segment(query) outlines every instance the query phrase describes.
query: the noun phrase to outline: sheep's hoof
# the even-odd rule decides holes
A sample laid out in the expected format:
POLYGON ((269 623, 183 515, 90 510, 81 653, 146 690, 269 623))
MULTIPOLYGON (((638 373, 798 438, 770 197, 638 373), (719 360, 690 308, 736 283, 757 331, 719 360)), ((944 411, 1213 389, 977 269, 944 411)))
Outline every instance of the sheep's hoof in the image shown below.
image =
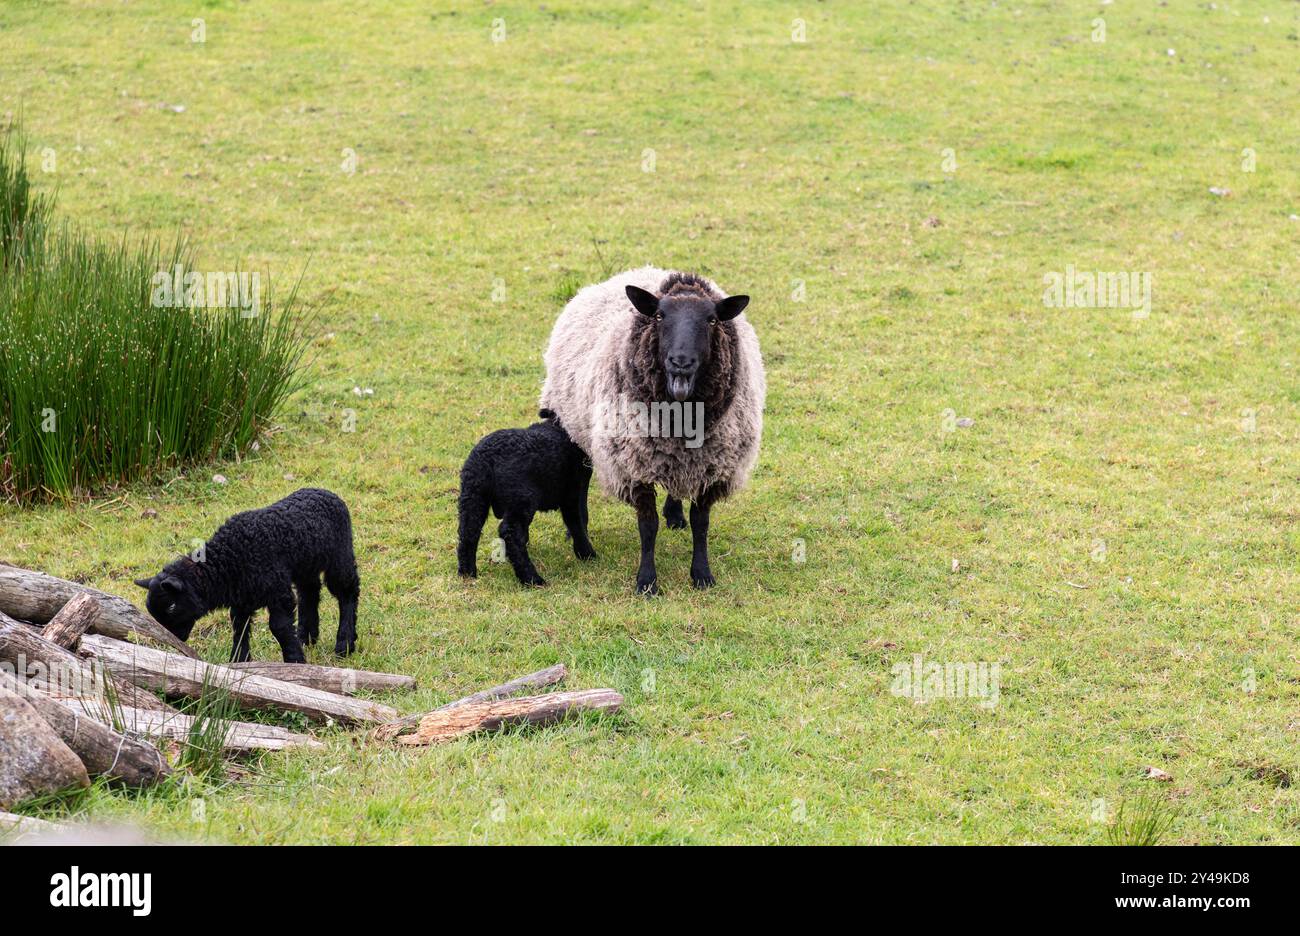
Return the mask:
POLYGON ((548 583, 539 575, 534 575, 520 580, 524 586, 534 587, 544 587, 548 583))
POLYGON ((597 553, 592 549, 586 549, 588 550, 579 551, 575 550, 575 554, 578 559, 585 561, 595 560, 597 557, 597 553))
POLYGON ((672 529, 685 529, 687 526, 687 521, 683 516, 678 515, 676 516, 668 516, 665 518, 667 528, 672 529))
POLYGON ((344 657, 352 655, 356 649, 355 641, 337 641, 334 651, 335 655, 340 657, 344 657))
POLYGON ((478 577, 478 573, 477 568, 461 568, 458 573, 462 578, 475 579, 478 577))
POLYGON ((299 629, 298 636, 304 646, 314 646, 318 640, 318 632, 315 633, 299 629))
POLYGON ((692 585, 697 589, 704 590, 713 587, 716 583, 715 579, 709 570, 706 569, 701 571, 691 570, 691 577, 692 585))
POLYGON ((652 577, 645 579, 638 577, 636 588, 636 593, 649 596, 655 596, 659 594, 656 577, 652 577))

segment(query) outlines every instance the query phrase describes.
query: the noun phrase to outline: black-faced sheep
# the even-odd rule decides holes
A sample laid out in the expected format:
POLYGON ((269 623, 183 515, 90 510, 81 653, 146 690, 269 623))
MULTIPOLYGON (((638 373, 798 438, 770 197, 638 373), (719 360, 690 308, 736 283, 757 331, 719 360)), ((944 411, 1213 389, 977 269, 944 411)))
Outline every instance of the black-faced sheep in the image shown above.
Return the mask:
POLYGON ((498 530, 515 573, 521 584, 539 586, 546 584, 527 554, 529 528, 536 511, 560 510, 578 559, 593 559, 596 555, 587 535, 587 492, 592 471, 585 456, 546 409, 541 411, 543 420, 525 429, 508 429, 492 432, 475 445, 462 468, 459 501, 458 565, 461 576, 477 577, 476 551, 489 508, 501 520, 498 530))
POLYGON ((644 267, 583 289, 568 303, 554 327, 545 356, 547 373, 540 405, 555 412, 574 441, 589 455, 600 487, 636 508, 641 544, 637 591, 657 592, 654 550, 658 527, 655 484, 667 492, 664 513, 670 527, 684 526, 681 501, 689 499, 693 539, 692 584, 699 589, 715 584, 709 565, 707 541, 711 505, 744 485, 758 457, 765 397, 765 376, 756 333, 742 314, 749 297, 725 295, 712 281, 696 275, 644 267))
POLYGON ((321 577, 339 605, 340 617, 334 652, 345 656, 355 652, 357 637, 356 622, 360 583, 354 556, 351 521, 347 506, 337 495, 322 489, 304 488, 267 507, 236 514, 226 521, 197 553, 174 560, 154 577, 135 581, 149 592, 145 603, 151 615, 181 640, 187 640, 196 621, 213 609, 229 607, 234 636, 231 660, 241 662, 249 660, 250 621, 255 611, 268 608, 270 628, 279 643, 285 662, 306 662, 302 644, 313 645, 318 638, 321 577), (297 592, 298 628, 294 630, 295 588, 297 592))

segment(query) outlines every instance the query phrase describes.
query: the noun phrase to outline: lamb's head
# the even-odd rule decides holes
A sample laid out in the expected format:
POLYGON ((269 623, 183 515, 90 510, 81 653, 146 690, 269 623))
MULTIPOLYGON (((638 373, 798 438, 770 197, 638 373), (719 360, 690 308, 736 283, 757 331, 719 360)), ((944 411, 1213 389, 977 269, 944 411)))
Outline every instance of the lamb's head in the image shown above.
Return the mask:
POLYGON ((718 300, 697 290, 670 291, 661 297, 629 284, 626 288, 627 297, 638 312, 652 320, 657 333, 659 363, 666 377, 666 387, 672 399, 679 402, 689 400, 695 391, 698 377, 709 365, 715 343, 715 328, 739 315, 749 303, 749 296, 737 295, 718 300))
POLYGON ((199 589, 193 560, 185 557, 167 565, 159 574, 147 579, 136 579, 135 584, 147 590, 146 606, 151 616, 182 641, 188 640, 195 622, 210 610, 199 589))

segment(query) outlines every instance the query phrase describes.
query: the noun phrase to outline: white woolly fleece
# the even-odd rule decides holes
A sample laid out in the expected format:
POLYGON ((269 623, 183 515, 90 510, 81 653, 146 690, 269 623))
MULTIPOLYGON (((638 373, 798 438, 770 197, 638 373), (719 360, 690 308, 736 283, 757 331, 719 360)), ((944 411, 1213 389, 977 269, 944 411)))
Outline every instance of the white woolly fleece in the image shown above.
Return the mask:
MULTIPOLYGON (((625 286, 634 285, 658 295, 660 286, 671 272, 649 266, 621 273, 604 282, 583 288, 565 307, 554 326, 544 358, 547 372, 539 405, 554 411, 571 438, 589 455, 599 486, 612 496, 628 501, 636 483, 653 483, 680 500, 694 499, 715 484, 724 496, 744 486, 758 457, 765 400, 765 376, 757 336, 743 313, 731 321, 737 339, 735 397, 723 414, 706 414, 708 429, 701 447, 687 448, 686 439, 621 436, 601 431, 601 408, 618 407, 620 395, 640 403, 665 402, 636 399, 642 392, 629 389, 639 385, 628 371, 632 367, 630 337, 639 314, 625 295, 625 286)), ((721 298, 727 295, 711 283, 721 298)))

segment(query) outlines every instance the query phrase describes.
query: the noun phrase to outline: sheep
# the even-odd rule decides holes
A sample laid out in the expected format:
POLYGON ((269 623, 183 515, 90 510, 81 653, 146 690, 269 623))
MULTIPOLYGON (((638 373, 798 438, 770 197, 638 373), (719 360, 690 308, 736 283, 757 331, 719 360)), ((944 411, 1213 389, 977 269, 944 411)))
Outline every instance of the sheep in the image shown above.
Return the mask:
POLYGON ((655 484, 665 489, 664 515, 670 528, 685 527, 681 501, 689 499, 693 549, 690 573, 693 587, 704 589, 715 584, 708 558, 708 534, 711 505, 744 487, 758 458, 766 385, 757 335, 742 313, 749 301, 747 295, 727 296, 711 280, 695 275, 644 266, 582 289, 566 306, 554 326, 545 355, 546 374, 539 405, 557 414, 572 438, 589 456, 600 488, 636 508, 642 550, 635 590, 648 595, 658 593, 654 554, 658 525, 655 484))
POLYGON ((507 556, 519 581, 524 585, 545 586, 545 582, 532 563, 527 551, 529 527, 536 511, 560 510, 576 556, 584 561, 597 558, 587 534, 587 496, 592 470, 584 454, 570 439, 549 410, 540 410, 541 421, 525 429, 508 429, 492 432, 475 445, 462 467, 459 506, 458 568, 461 576, 477 577, 476 550, 489 508, 501 520, 499 531, 507 556))
POLYGON ((306 663, 303 646, 315 644, 319 635, 319 603, 322 572, 326 586, 339 603, 340 617, 334 653, 344 657, 356 651, 357 635, 356 623, 360 584, 353 548, 351 519, 344 500, 327 490, 306 487, 269 506, 236 514, 227 520, 201 548, 168 564, 160 573, 148 579, 138 579, 134 583, 147 590, 146 605, 151 615, 182 641, 188 639, 196 621, 213 609, 229 608, 233 632, 232 662, 249 661, 250 621, 257 609, 268 607, 270 629, 280 645, 284 662, 306 663), (294 628, 295 588, 297 592, 298 628, 294 628))

